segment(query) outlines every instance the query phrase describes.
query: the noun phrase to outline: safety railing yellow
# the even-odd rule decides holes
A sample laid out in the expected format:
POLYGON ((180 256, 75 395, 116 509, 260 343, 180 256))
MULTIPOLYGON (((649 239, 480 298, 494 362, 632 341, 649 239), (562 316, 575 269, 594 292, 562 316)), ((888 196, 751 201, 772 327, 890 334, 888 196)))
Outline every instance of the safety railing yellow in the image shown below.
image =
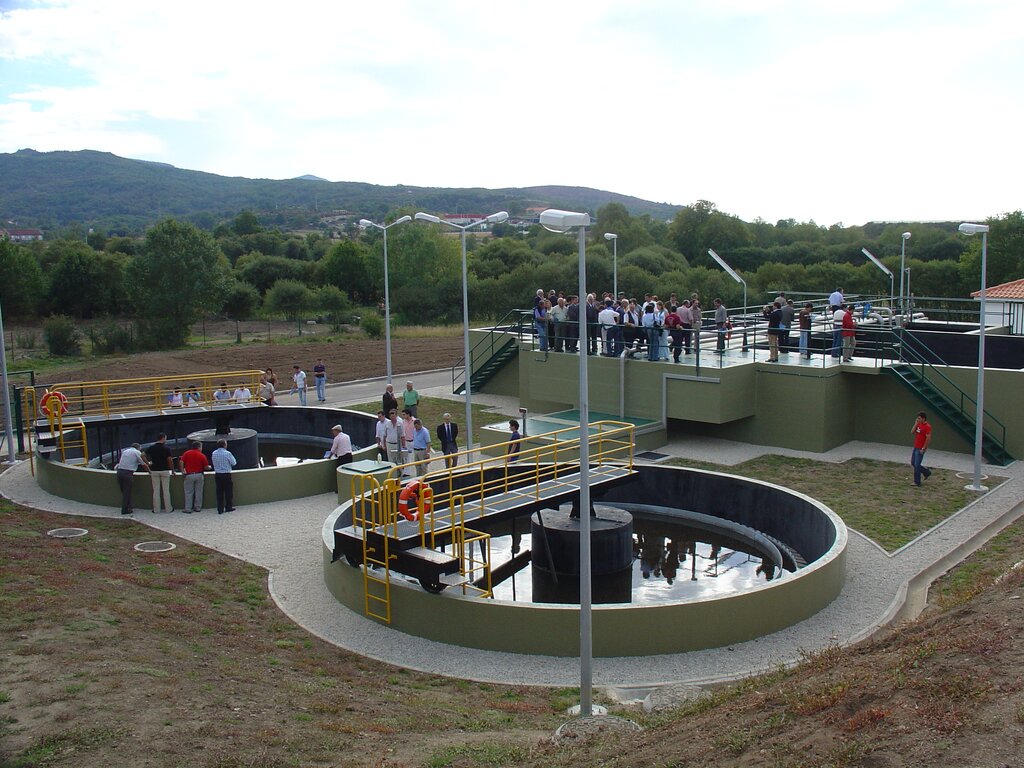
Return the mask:
MULTIPOLYGON (((567 489, 578 489, 580 439, 579 428, 574 426, 522 438, 519 450, 512 454, 507 453, 512 442, 500 443, 504 455, 470 461, 454 467, 424 471, 436 459, 420 460, 396 467, 393 475, 424 472, 422 479, 429 485, 449 490, 434 490, 433 507, 435 518, 453 504, 455 495, 461 496, 460 503, 469 508, 466 516, 470 519, 483 513, 485 499, 489 496, 513 491, 539 502, 543 483, 549 486, 564 483, 567 489)), ((605 420, 591 423, 588 435, 589 463, 591 467, 616 466, 633 469, 635 425, 627 422, 605 420)), ((425 521, 421 516, 421 526, 427 527, 432 522, 429 515, 425 521)), ((470 451, 463 451, 456 455, 467 459, 470 451)))
MULTIPOLYGON (((31 388, 25 388, 25 397, 37 398, 40 409, 44 400, 57 399, 62 403, 62 410, 67 414, 81 417, 102 416, 135 412, 162 411, 192 406, 214 406, 222 402, 214 396, 217 391, 224 389, 233 394, 236 389, 243 387, 249 390, 251 403, 259 403, 260 369, 199 374, 112 380, 59 382, 48 386, 40 396, 31 388), (176 390, 181 397, 181 406, 177 405, 176 390)), ((33 407, 31 423, 35 420, 38 410, 33 407)))

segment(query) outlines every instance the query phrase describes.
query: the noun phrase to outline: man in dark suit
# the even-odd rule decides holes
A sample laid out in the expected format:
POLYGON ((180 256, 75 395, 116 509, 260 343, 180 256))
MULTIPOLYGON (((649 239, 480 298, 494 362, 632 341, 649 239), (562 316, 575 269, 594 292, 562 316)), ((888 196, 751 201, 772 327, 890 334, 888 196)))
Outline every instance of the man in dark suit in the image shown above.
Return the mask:
POLYGON ((458 425, 452 422, 450 413, 443 414, 443 423, 437 426, 436 431, 437 437, 441 445, 442 452, 445 456, 446 467, 451 468, 457 466, 457 456, 453 455, 458 452, 457 439, 459 432, 458 425))

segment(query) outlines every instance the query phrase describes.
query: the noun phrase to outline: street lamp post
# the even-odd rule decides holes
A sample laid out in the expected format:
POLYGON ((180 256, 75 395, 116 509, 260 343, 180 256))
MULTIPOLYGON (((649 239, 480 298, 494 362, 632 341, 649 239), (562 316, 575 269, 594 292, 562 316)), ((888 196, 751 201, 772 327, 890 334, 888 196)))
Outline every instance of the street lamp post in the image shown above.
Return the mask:
POLYGON ((746 352, 748 347, 746 317, 747 297, 747 284, 714 250, 709 248, 707 252, 733 279, 743 285, 744 299, 743 313, 744 317, 742 341, 742 351, 746 352))
POLYGON ((870 252, 865 247, 861 249, 863 254, 874 264, 890 278, 890 297, 893 297, 894 287, 894 274, 886 267, 870 252))
POLYGON ((987 224, 963 223, 958 227, 961 233, 968 235, 982 234, 981 279, 981 286, 979 294, 980 307, 979 328, 977 389, 976 402, 976 417, 974 463, 974 478, 972 483, 964 488, 973 491, 987 491, 989 489, 981 484, 981 469, 984 411, 985 338, 986 322, 986 278, 987 256, 987 235, 990 229, 987 224))
POLYGON ((5 427, 5 438, 8 449, 8 458, 5 464, 12 465, 16 463, 16 454, 14 442, 10 393, 2 317, 2 309, 0 309, 0 369, 2 375, 0 384, 3 388, 3 408, 5 427))
POLYGON ((387 225, 377 224, 366 219, 360 219, 359 226, 364 229, 373 227, 379 229, 383 232, 383 254, 385 297, 386 362, 386 375, 388 384, 392 384, 392 365, 390 319, 389 277, 388 270, 388 252, 387 237, 388 229, 397 225, 410 221, 412 217, 406 215, 387 225))
POLYGON ((421 212, 415 213, 415 219, 432 223, 441 223, 460 230, 461 248, 463 318, 464 363, 465 371, 465 417, 467 449, 472 449, 473 431, 471 401, 471 380, 472 368, 470 356, 469 336, 468 283, 466 231, 471 228, 479 225, 505 222, 508 218, 508 212, 500 211, 467 225, 458 225, 434 215, 421 212))
POLYGON ((906 308, 906 303, 904 289, 905 257, 905 249, 907 240, 911 238, 912 235, 910 231, 902 233, 900 274, 901 274, 900 293, 900 308, 901 314, 905 314, 906 308))
POLYGON ((617 304, 619 297, 617 286, 617 243, 618 235, 613 233, 605 233, 604 238, 613 242, 613 294, 616 304, 617 304))
MULTIPOLYGON (((580 694, 580 717, 588 717, 593 715, 592 690, 592 627, 591 556, 590 545, 591 535, 589 469, 589 419, 587 366, 589 357, 581 350, 579 356, 579 415, 580 499, 579 505, 580 537, 579 559, 580 563, 580 657, 581 671, 580 694)), ((541 212, 539 219, 540 224, 551 231, 564 233, 578 227, 579 274, 578 279, 578 294, 582 299, 586 297, 585 232, 590 223, 590 214, 551 209, 541 212)), ((581 303, 579 315, 579 339, 585 340, 587 331, 585 307, 581 303)))

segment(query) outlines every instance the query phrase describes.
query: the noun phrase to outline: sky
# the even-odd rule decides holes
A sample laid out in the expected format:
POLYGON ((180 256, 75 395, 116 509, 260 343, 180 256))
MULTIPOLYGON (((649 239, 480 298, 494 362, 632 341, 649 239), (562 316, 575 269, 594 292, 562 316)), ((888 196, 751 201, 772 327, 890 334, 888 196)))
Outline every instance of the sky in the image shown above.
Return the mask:
POLYGON ((439 187, 585 186, 682 206, 704 199, 747 221, 791 219, 849 226, 869 221, 976 220, 1023 208, 1024 4, 1017 0, 576 0, 512 2, 295 0, 289 3, 258 0, 64 0, 0 0, 0 152, 91 149, 229 176, 280 179, 312 174, 329 180, 439 187))

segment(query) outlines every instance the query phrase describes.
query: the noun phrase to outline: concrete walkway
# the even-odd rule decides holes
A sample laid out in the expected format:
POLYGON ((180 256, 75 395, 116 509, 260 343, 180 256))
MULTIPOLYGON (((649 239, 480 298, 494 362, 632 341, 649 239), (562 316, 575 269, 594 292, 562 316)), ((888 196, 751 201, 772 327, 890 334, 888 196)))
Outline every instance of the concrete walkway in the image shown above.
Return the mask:
MULTIPOLYGON (((652 686, 670 682, 712 685, 799 661, 803 653, 862 640, 896 618, 918 611, 930 582, 1024 512, 1024 466, 1019 462, 1007 468, 986 467, 986 472, 1010 478, 960 512, 891 555, 851 530, 845 587, 839 597, 819 614, 790 628, 752 641, 718 649, 641 658, 595 658, 593 676, 595 685, 615 690, 618 696, 641 696, 652 686)), ((197 515, 137 513, 136 522, 252 562, 269 570, 269 587, 274 600, 288 616, 315 635, 355 653, 416 670, 474 680, 516 684, 575 686, 580 682, 578 659, 489 652, 449 646, 405 635, 349 611, 332 598, 322 580, 320 529, 337 502, 333 493, 300 500, 248 506, 223 517, 210 510, 197 515)), ((730 466, 769 452, 836 463, 859 457, 908 463, 908 450, 897 446, 853 442, 823 454, 778 449, 711 439, 700 439, 700 459, 730 466)), ((67 501, 41 491, 31 476, 27 461, 0 475, 0 494, 28 507, 73 515, 120 518, 119 510, 67 501)), ((423 396, 451 398, 457 422, 461 398, 451 396, 448 371, 396 376, 396 391, 410 378, 423 396)), ((381 379, 328 387, 328 406, 376 400, 384 389, 381 379)), ((971 473, 972 457, 930 450, 927 463, 931 466, 971 473)), ((489 405, 498 414, 513 416, 518 411, 517 399, 474 394, 474 403, 489 405)), ((694 456, 693 440, 664 445, 659 451, 674 456, 694 456)), ((700 631, 691 627, 665 627, 670 632, 700 631)))

